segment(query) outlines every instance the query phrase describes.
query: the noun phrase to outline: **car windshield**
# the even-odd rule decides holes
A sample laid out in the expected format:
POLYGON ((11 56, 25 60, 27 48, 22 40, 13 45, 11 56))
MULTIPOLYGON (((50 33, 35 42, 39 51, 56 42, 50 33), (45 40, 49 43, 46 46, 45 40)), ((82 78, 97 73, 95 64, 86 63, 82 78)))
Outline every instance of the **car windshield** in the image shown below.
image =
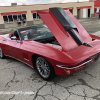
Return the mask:
POLYGON ((35 41, 41 41, 47 39, 54 38, 53 34, 51 32, 48 28, 49 27, 43 26, 45 27, 38 27, 32 28, 27 30, 21 31, 20 32, 24 38, 24 40, 31 39, 35 41))

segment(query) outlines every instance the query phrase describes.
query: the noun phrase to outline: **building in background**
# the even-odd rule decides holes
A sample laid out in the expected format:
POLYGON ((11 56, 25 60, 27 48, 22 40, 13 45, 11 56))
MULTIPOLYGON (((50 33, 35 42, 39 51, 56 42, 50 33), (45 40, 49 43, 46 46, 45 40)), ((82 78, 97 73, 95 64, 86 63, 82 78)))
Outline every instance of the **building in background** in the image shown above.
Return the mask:
POLYGON ((41 10, 44 11, 48 11, 49 8, 54 7, 60 7, 64 9, 65 10, 69 9, 72 14, 77 18, 86 18, 94 16, 94 2, 73 2, 69 3, 59 3, 49 4, 45 4, 29 5, 13 6, 0 6, 0 28, 1 28, 18 27, 17 20, 19 17, 22 21, 23 18, 26 19, 26 24, 29 26, 39 24, 43 24, 43 22, 39 16, 37 12, 37 11, 41 10))
POLYGON ((98 15, 100 8, 100 1, 94 1, 94 16, 100 16, 98 15))

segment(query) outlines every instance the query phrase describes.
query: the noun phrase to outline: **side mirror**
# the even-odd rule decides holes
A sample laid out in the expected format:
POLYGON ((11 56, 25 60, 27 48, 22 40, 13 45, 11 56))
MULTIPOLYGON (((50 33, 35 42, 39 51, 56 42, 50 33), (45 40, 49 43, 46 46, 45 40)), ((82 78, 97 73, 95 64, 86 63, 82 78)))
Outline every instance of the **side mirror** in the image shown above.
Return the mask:
POLYGON ((16 36, 12 36, 11 39, 12 40, 16 40, 16 36))

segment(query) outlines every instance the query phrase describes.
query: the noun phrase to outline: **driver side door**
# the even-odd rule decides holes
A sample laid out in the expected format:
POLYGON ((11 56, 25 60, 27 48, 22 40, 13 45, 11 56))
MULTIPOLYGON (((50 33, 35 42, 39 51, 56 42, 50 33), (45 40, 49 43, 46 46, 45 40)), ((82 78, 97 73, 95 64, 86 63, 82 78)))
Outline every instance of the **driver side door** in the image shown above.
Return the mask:
POLYGON ((21 52, 21 48, 20 50, 21 43, 19 35, 17 31, 13 32, 17 34, 12 35, 15 36, 16 36, 16 40, 9 39, 8 42, 9 45, 7 49, 9 50, 8 56, 14 57, 15 58, 21 60, 21 55, 22 57, 21 52))

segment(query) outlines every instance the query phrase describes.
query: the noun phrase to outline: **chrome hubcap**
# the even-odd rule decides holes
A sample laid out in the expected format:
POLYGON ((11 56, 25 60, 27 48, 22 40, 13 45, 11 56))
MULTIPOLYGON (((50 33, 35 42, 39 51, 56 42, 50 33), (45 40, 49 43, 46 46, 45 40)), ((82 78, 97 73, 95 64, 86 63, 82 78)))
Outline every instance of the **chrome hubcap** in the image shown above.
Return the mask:
POLYGON ((1 47, 0 50, 0 57, 4 56, 3 55, 1 47))
POLYGON ((36 61, 36 65, 37 69, 41 76, 45 78, 49 77, 50 73, 50 69, 48 64, 46 60, 42 57, 38 57, 36 61))

